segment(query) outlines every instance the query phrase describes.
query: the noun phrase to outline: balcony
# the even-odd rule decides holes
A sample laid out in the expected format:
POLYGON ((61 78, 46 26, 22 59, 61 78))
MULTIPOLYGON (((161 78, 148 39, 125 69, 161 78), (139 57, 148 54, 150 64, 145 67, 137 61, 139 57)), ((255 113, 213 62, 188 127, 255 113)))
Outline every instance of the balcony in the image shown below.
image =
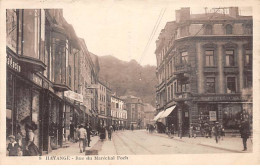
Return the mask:
POLYGON ((7 53, 8 53, 8 57, 13 58, 15 58, 20 66, 21 66, 24 71, 28 71, 37 72, 42 71, 46 69, 46 65, 44 64, 42 60, 35 58, 27 56, 23 56, 19 55, 18 58, 15 53, 8 47, 6 47, 7 53))
POLYGON ((19 58, 19 62, 22 67, 25 67, 23 68, 33 72, 40 72, 44 70, 46 70, 46 66, 40 59, 32 58, 34 57, 24 56, 20 56, 19 58))
POLYGON ((57 91, 67 91, 72 89, 68 88, 70 87, 65 84, 57 83, 53 83, 53 89, 57 91))
POLYGON ((189 64, 177 64, 179 65, 175 65, 175 70, 174 75, 178 75, 188 73, 191 71, 191 65, 189 64))
POLYGON ((176 93, 174 99, 173 100, 177 102, 183 101, 187 101, 192 99, 192 96, 190 92, 179 92, 181 93, 176 93))

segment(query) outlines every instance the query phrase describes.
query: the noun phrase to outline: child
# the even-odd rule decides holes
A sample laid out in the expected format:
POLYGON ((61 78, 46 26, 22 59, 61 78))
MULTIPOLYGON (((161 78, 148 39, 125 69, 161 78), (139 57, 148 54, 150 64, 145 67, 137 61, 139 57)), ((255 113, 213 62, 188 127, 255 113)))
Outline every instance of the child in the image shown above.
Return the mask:
POLYGON ((10 142, 8 145, 7 149, 9 152, 9 156, 18 156, 18 151, 19 151, 18 147, 19 149, 19 145, 15 140, 15 136, 11 135, 8 137, 10 142))

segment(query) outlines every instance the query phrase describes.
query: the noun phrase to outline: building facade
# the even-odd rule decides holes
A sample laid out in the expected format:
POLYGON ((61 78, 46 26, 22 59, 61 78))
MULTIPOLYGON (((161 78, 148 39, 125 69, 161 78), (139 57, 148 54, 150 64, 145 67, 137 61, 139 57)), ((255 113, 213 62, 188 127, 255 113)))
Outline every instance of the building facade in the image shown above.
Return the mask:
POLYGON ((144 125, 144 105, 141 99, 137 97, 133 96, 122 96, 121 99, 125 101, 126 105, 127 115, 127 126, 129 129, 132 124, 133 124, 134 128, 142 128, 146 127, 144 125))
MULTIPOLYGON (((85 122, 85 117, 94 115, 93 111, 86 111, 90 104, 84 102, 83 95, 88 94, 83 92, 83 83, 96 84, 98 76, 97 65, 91 63, 91 59, 82 47, 80 40, 78 39, 72 26, 67 23, 63 16, 62 10, 58 9, 8 9, 6 12, 6 59, 7 66, 6 70, 7 74, 6 81, 7 85, 6 92, 6 131, 7 137, 11 134, 16 136, 19 132, 25 139, 25 125, 28 123, 35 123, 38 129, 35 132, 35 144, 39 147, 41 154, 48 153, 52 150, 63 146, 63 143, 69 139, 74 139, 76 127, 80 124, 85 122), (85 65, 82 65, 83 58, 87 58, 89 62, 85 65), (91 71, 91 82, 89 78, 90 73, 82 74, 91 71), (87 66, 85 72, 84 66, 87 66)), ((96 91, 91 91, 92 98, 95 99, 97 94, 92 94, 96 91)), ((93 103, 91 109, 98 107, 93 103)))
POLYGON ((156 42, 157 76, 159 82, 157 86, 157 110, 158 114, 172 107, 172 112, 168 114, 171 118, 169 122, 174 123, 182 134, 187 134, 191 125, 197 126, 198 130, 202 130, 205 124, 213 125, 216 120, 228 130, 237 130, 241 120, 246 120, 252 118, 252 25, 252 16, 240 16, 237 7, 231 7, 229 8, 219 8, 214 10, 214 12, 207 12, 203 14, 190 14, 190 8, 182 8, 176 11, 176 21, 168 22, 165 27, 161 32, 156 42))
POLYGON ((114 95, 112 95, 111 98, 111 111, 112 121, 112 125, 113 125, 118 129, 119 129, 123 127, 125 128, 126 126, 127 114, 127 110, 125 108, 125 102, 121 99, 114 95))

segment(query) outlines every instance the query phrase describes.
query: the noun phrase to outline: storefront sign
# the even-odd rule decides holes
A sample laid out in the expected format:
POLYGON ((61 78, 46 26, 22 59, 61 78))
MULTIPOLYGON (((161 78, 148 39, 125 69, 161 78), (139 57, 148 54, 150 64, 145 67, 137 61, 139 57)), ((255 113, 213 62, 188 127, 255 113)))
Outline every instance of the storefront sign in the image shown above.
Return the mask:
POLYGON ((199 98, 195 100, 198 101, 236 101, 241 100, 241 96, 237 95, 230 95, 216 96, 212 96, 208 95, 210 96, 199 97, 199 98))
POLYGON ((83 95, 76 93, 72 91, 65 91, 64 94, 64 96, 70 99, 83 103, 83 95))
POLYGON ((12 57, 13 56, 7 55, 7 65, 14 70, 18 72, 21 72, 21 66, 17 63, 19 62, 12 57))
POLYGON ((33 82, 38 85, 41 86, 42 86, 42 79, 38 76, 35 74, 33 74, 33 82))
POLYGON ((217 116, 216 111, 209 111, 210 122, 211 121, 217 121, 217 116))

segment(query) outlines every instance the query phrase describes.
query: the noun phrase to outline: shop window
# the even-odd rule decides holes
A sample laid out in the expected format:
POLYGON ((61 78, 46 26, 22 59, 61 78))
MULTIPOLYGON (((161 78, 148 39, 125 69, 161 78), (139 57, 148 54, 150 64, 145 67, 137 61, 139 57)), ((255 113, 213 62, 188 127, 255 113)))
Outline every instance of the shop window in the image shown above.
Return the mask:
POLYGON ((205 53, 205 61, 206 59, 205 65, 208 66, 214 66, 214 51, 212 50, 206 50, 205 53))
POLYGON ((198 104, 199 118, 199 122, 203 125, 204 123, 208 123, 208 124, 212 123, 216 121, 218 121, 218 109, 217 104, 198 104))
POLYGON ((207 77, 206 80, 206 92, 209 93, 215 93, 215 77, 207 77))
POLYGON ((212 35, 212 26, 210 25, 206 25, 205 28, 205 35, 212 35))
POLYGON ((233 29, 232 25, 228 24, 227 26, 226 24, 226 34, 229 35, 233 33, 233 29))
POLYGON ((16 52, 17 46, 17 29, 18 25, 17 18, 17 11, 14 9, 10 9, 6 10, 6 42, 7 46, 15 52, 16 52))
POLYGON ((226 50, 225 54, 226 54, 225 58, 226 56, 225 63, 226 61, 226 66, 235 66, 234 54, 234 50, 226 50))
POLYGON ((234 77, 227 77, 227 93, 236 93, 236 78, 234 77))
POLYGON ((23 46, 23 55, 39 59, 39 55, 40 33, 40 10, 32 9, 25 9, 23 13, 24 14, 23 31, 23 42, 22 40, 23 46))
POLYGON ((242 117, 241 119, 242 108, 241 104, 223 104, 222 108, 223 116, 223 125, 225 129, 239 129, 239 125, 241 122, 242 117))
POLYGON ((187 64, 188 62, 188 52, 186 51, 182 52, 181 53, 181 63, 183 64, 187 64))
POLYGON ((252 50, 246 50, 245 53, 245 66, 252 66, 252 50))

